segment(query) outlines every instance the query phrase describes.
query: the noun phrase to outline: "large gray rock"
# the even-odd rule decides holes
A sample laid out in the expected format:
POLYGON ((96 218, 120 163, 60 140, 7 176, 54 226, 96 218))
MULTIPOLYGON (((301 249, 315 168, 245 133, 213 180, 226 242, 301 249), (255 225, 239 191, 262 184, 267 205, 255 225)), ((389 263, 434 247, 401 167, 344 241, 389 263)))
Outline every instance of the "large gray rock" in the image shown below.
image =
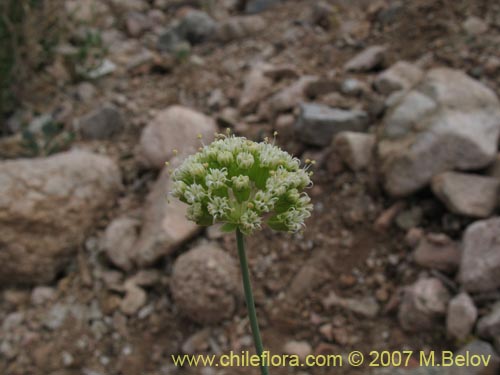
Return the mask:
POLYGON ((0 162, 0 283, 12 283, 29 284, 50 282, 72 257, 101 214, 112 205, 121 186, 121 179, 119 169, 113 161, 106 157, 82 151, 69 151, 45 158, 15 160, 0 162))
POLYGON ((336 108, 332 108, 324 105, 312 103, 305 103, 301 105, 300 115, 295 125, 295 130, 299 139, 307 143, 318 146, 325 146, 330 144, 334 135, 343 131, 347 131, 362 132, 366 130, 369 124, 369 120, 367 115, 364 111, 358 110, 345 110, 336 108))
POLYGON ((125 125, 125 120, 120 110, 111 104, 106 104, 101 107, 89 113, 76 121, 76 127, 80 132, 83 138, 88 139, 108 139, 121 132, 125 125))
POLYGON ((478 311, 473 301, 469 295, 465 293, 460 293, 451 300, 448 307, 447 320, 447 331, 448 337, 461 342, 465 341, 472 332, 473 329, 478 316, 478 311))
POLYGON ((201 145, 197 135, 202 135, 203 141, 207 144, 213 140, 214 134, 217 130, 215 122, 212 118, 186 107, 174 105, 158 113, 151 123, 146 126, 141 135, 139 146, 138 156, 142 163, 147 166, 159 169, 163 167, 166 161, 170 160, 174 155, 176 150, 181 154, 185 155, 196 152, 201 145))
POLYGON ((443 68, 431 69, 415 88, 402 96, 389 108, 384 119, 384 126, 378 146, 381 171, 384 177, 386 190, 393 196, 404 196, 412 193, 427 185, 435 174, 455 169, 470 170, 484 167, 493 161, 497 148, 497 142, 500 131, 500 104, 494 92, 479 82, 469 77, 460 71, 443 68))
POLYGON ((405 61, 399 61, 377 76, 374 82, 374 86, 377 91, 385 95, 391 94, 393 91, 405 90, 409 89, 419 82, 423 76, 423 71, 417 66, 405 61))
POLYGON ((408 331, 415 332, 435 329, 436 325, 442 324, 447 311, 447 306, 450 299, 450 295, 447 289, 439 279, 435 278, 428 278, 419 280, 404 290, 404 294, 399 309, 398 318, 403 329, 408 331))
POLYGON ((458 278, 465 290, 472 292, 483 292, 492 291, 500 287, 500 218, 496 217, 487 220, 477 221, 468 226, 463 237, 463 253, 459 271, 458 278))
POLYGON ((434 193, 446 206, 451 212, 462 215, 478 218, 485 218, 491 215, 497 206, 500 192, 500 180, 494 178, 470 174, 454 172, 445 172, 433 177, 431 186, 434 193))

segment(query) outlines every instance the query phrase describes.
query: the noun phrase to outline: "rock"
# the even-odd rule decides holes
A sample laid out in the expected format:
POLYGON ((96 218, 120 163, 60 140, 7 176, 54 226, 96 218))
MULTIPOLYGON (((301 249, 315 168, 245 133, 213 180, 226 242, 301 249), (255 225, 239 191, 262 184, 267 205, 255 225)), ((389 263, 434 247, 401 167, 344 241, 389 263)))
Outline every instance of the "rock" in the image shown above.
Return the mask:
POLYGON ((458 268, 460 263, 461 253, 459 245, 444 234, 430 234, 420 240, 418 245, 413 254, 413 260, 420 266, 439 270, 448 273, 454 273, 458 268))
POLYGON ((141 287, 151 287, 157 285, 161 280, 161 274, 158 270, 154 269, 145 269, 141 270, 129 279, 126 281, 141 287))
POLYGON ((171 282, 171 293, 178 308, 181 312, 194 321, 203 324, 217 323, 232 316, 235 310, 239 293, 239 274, 237 265, 234 259, 222 250, 214 245, 203 245, 192 249, 178 257, 174 265, 171 282))
POLYGON ((285 354, 298 356, 301 360, 305 360, 307 356, 312 354, 312 348, 310 344, 308 342, 304 341, 295 341, 291 340, 293 341, 289 341, 283 346, 283 350, 285 354))
POLYGON ((465 341, 469 336, 471 334, 478 316, 478 312, 471 297, 467 293, 462 293, 452 298, 448 306, 447 321, 447 331, 448 337, 461 342, 465 341))
POLYGON ((55 289, 51 287, 45 286, 38 286, 33 289, 31 296, 31 303, 35 305, 42 305, 47 302, 51 302, 51 301, 55 300, 57 294, 55 289))
POLYGON ((493 162, 488 168, 486 171, 486 175, 490 177, 492 177, 496 179, 500 179, 500 154, 497 154, 493 162))
POLYGON ((364 111, 358 110, 345 110, 333 108, 318 104, 311 103, 301 104, 301 110, 300 115, 295 125, 295 130, 299 139, 307 143, 318 146, 326 146, 330 144, 334 135, 343 131, 360 132, 365 131, 368 126, 368 116, 364 111))
POLYGON ((82 82, 77 86, 76 91, 76 96, 80 101, 84 102, 88 102, 94 97, 95 97, 97 91, 95 87, 95 86, 88 82, 82 82))
POLYGON ((309 84, 318 78, 314 76, 304 76, 295 82, 279 91, 268 99, 259 109, 259 114, 263 117, 272 118, 276 117, 279 113, 287 111, 292 109, 303 101, 306 89, 309 84))
POLYGON ((190 51, 191 46, 188 42, 183 40, 179 35, 175 27, 172 27, 167 29, 159 35, 156 47, 159 51, 174 54, 184 51, 190 51))
POLYGON ((479 18, 474 16, 470 16, 464 21, 463 25, 462 25, 467 34, 473 35, 477 35, 484 34, 488 29, 488 24, 483 20, 479 18))
POLYGON ((476 221, 467 227, 464 233, 462 246, 463 252, 458 277, 464 289, 471 293, 492 291, 500 287, 500 217, 496 217, 486 220, 476 221))
POLYGON ((176 29, 176 31, 180 38, 187 41, 192 44, 196 44, 201 43, 213 37, 217 27, 217 23, 207 14, 204 12, 196 10, 191 10, 182 18, 176 29))
POLYGON ((140 222, 134 218, 126 217, 120 217, 113 220, 106 229, 102 242, 104 250, 109 260, 116 266, 126 271, 132 270, 133 265, 133 261, 135 254, 135 249, 134 245, 137 239, 140 226, 140 222))
POLYGON ((353 78, 348 78, 343 81, 340 88, 341 92, 346 95, 349 96, 357 97, 361 95, 366 89, 366 88, 365 84, 357 79, 353 78))
POLYGON ((367 134, 354 132, 345 131, 337 134, 334 139, 334 148, 342 159, 352 170, 356 171, 366 169, 369 167, 373 159, 373 155, 375 143, 375 136, 371 134, 367 134))
POLYGON ((456 214, 478 218, 485 218, 491 215, 497 206, 500 189, 500 180, 494 178, 470 174, 454 172, 445 172, 433 177, 431 186, 434 193, 445 205, 450 211, 456 214))
POLYGON ((405 288, 398 314, 399 322, 404 330, 412 332, 425 331, 434 329, 446 315, 448 303, 450 299, 450 295, 448 291, 440 280, 436 278, 428 278, 419 280, 412 285, 405 288))
POLYGON ((209 347, 209 342, 211 331, 209 328, 205 328, 188 337, 188 338, 182 345, 182 352, 188 354, 194 354, 206 351, 209 347))
MULTIPOLYGON (((148 266, 152 264, 163 256, 170 254, 174 251, 183 243, 196 234, 201 229, 197 225, 186 218, 186 214, 187 206, 183 203, 176 199, 167 200, 167 193, 171 188, 171 180, 166 167, 160 175, 146 199, 143 215, 143 224, 137 241, 133 247, 135 250, 134 262, 140 267, 148 266)), ((177 159, 172 162, 173 166, 178 164, 181 160, 177 159)))
POLYGON ((273 80, 266 75, 266 70, 270 69, 271 65, 260 63, 252 67, 245 79, 243 90, 239 100, 238 109, 242 114, 246 114, 255 111, 260 102, 268 96, 271 92, 273 80))
POLYGON ((115 63, 108 59, 103 59, 100 65, 95 68, 96 69, 91 70, 85 74, 85 72, 80 72, 85 75, 90 79, 95 80, 104 76, 112 74, 116 69, 117 68, 115 63))
POLYGON ((141 288, 132 283, 125 283, 125 287, 126 293, 120 304, 120 308, 123 313, 130 316, 134 315, 146 304, 147 300, 147 295, 145 291, 141 288))
POLYGON ((106 104, 101 107, 93 111, 76 121, 76 127, 85 139, 108 139, 121 132, 125 125, 125 121, 121 112, 121 111, 111 104, 106 104))
POLYGON ((423 78, 424 72, 417 66, 405 61, 399 61, 377 76, 374 82, 374 86, 377 91, 384 95, 388 95, 396 91, 403 90, 408 90, 418 83, 423 78))
POLYGON ((319 26, 327 30, 333 27, 337 26, 337 22, 338 12, 337 8, 331 5, 326 2, 321 1, 319 2, 313 2, 311 9, 311 23, 319 26))
POLYGON ((176 148, 181 156, 196 152, 200 145, 200 141, 197 136, 201 134, 203 141, 208 144, 212 141, 217 128, 214 120, 203 114, 183 106, 174 105, 158 113, 156 117, 146 126, 141 135, 138 156, 142 163, 149 167, 157 168, 158 169, 163 167, 166 161, 170 160, 174 154, 176 148))
POLYGON ((145 31, 149 29, 153 26, 152 22, 145 14, 136 11, 132 11, 126 14, 125 21, 125 25, 130 36, 134 37, 138 37, 145 31))
POLYGON ((409 229, 420 225, 423 215, 423 211, 421 207, 417 206, 413 206, 412 208, 405 209, 398 213, 395 219, 396 225, 401 229, 405 231, 409 230, 409 229))
POLYGON ((454 354, 454 357, 459 356, 469 356, 469 358, 476 356, 481 356, 489 361, 487 366, 480 364, 473 366, 463 366, 457 364, 446 368, 445 375, 490 375, 497 374, 500 369, 500 359, 492 346, 487 342, 479 340, 473 340, 454 354))
POLYGON ((415 228, 410 228, 407 232, 405 238, 406 243, 412 248, 415 248, 420 242, 424 237, 424 233, 423 229, 418 227, 413 227, 415 228))
POLYGON ((245 13, 250 14, 259 13, 264 11, 273 6, 278 4, 282 2, 284 0, 247 0, 245 3, 245 13))
POLYGON ((227 42, 251 36, 260 32, 264 31, 267 25, 265 19, 259 16, 243 16, 241 17, 233 17, 218 24, 215 36, 216 39, 222 42, 227 42))
POLYGON ((498 302, 493 305, 491 312, 485 315, 478 321, 477 328, 476 332, 478 336, 482 338, 493 342, 497 350, 500 348, 500 303, 498 302))
POLYGON ((489 75, 493 75, 497 73, 496 72, 500 70, 500 58, 496 56, 489 56, 484 63, 484 72, 489 75))
POLYGON ((380 309, 379 305, 374 298, 370 297, 366 297, 354 299, 348 298, 344 298, 337 296, 333 291, 322 301, 323 307, 328 308, 334 306, 340 307, 351 311, 365 317, 372 318, 376 317, 380 309))
POLYGON ((121 179, 119 169, 112 160, 106 157, 82 151, 68 151, 44 158, 10 160, 0 162, 0 283, 12 283, 29 284, 50 282, 72 257, 79 246, 102 213, 113 204, 116 195, 121 187, 121 179))
POLYGON ((376 69, 384 65, 385 60, 385 56, 387 51, 387 47, 378 45, 367 48, 358 54, 350 60, 343 66, 346 71, 361 72, 367 72, 376 69))
POLYGON ((456 70, 440 68, 430 70, 416 87, 407 93, 400 96, 388 110, 384 120, 384 126, 378 145, 378 152, 385 188, 392 196, 403 196, 408 195, 426 186, 436 174, 454 169, 469 170, 485 167, 493 161, 497 150, 497 141, 500 130, 500 108, 498 100, 494 93, 481 83, 456 70))

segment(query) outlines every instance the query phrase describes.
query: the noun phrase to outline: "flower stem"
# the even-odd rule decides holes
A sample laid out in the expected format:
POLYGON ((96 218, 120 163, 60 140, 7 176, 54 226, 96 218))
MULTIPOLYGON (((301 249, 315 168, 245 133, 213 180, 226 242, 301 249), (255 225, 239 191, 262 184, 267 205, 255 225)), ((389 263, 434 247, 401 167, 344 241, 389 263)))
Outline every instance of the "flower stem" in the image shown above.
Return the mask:
POLYGON ((240 264, 247 308, 254 342, 257 355, 260 357, 261 363, 261 375, 269 375, 269 370, 267 365, 264 361, 263 354, 263 346, 258 323, 254 299, 250 280, 249 269, 245 249, 244 237, 239 228, 236 231, 236 235, 240 264))

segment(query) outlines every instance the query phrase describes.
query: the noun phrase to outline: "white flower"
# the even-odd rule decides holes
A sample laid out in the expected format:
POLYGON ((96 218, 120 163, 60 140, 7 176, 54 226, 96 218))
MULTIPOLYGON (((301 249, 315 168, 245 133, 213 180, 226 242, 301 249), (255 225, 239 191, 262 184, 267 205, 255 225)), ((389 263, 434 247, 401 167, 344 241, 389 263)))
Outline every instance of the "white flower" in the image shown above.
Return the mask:
POLYGON ((201 185, 194 183, 192 184, 187 186, 185 190, 184 197, 185 195, 186 200, 189 204, 193 204, 202 200, 206 195, 206 193, 204 189, 201 185))
POLYGON ((208 210, 208 212, 215 218, 213 219, 221 218, 225 217, 229 212, 230 214, 231 209, 228 198, 224 197, 215 196, 210 199, 210 201, 207 206, 208 210))
POLYGON ((248 176, 244 175, 240 175, 238 176, 233 176, 231 179, 232 184, 234 189, 238 191, 251 188, 250 187, 250 180, 248 176))
POLYGON ((202 204, 197 202, 198 203, 194 203, 188 207, 187 212, 187 218, 190 220, 195 221, 199 220, 203 213, 203 211, 202 204))
POLYGON ((252 210, 248 209, 241 216, 241 228, 244 233, 248 234, 257 229, 260 229, 261 227, 262 220, 258 213, 252 210))
POLYGON ((309 172, 300 166, 299 160, 293 157, 276 146, 268 143, 257 143, 241 137, 219 135, 216 141, 201 148, 199 152, 187 158, 173 173, 172 195, 189 205, 187 217, 201 225, 208 225, 214 222, 229 224, 228 228, 238 228, 247 234, 261 228, 264 214, 268 225, 277 230, 298 231, 304 224, 304 220, 309 217, 312 209, 309 198, 303 189, 312 185, 309 172))
POLYGON ((206 185, 209 189, 213 190, 214 189, 218 189, 223 187, 226 185, 227 177, 227 171, 225 168, 221 169, 215 169, 211 168, 205 178, 206 185))
POLYGON ((254 163, 254 157, 248 152, 243 152, 239 153, 236 160, 237 160, 237 166, 243 169, 248 169, 252 167, 254 163))

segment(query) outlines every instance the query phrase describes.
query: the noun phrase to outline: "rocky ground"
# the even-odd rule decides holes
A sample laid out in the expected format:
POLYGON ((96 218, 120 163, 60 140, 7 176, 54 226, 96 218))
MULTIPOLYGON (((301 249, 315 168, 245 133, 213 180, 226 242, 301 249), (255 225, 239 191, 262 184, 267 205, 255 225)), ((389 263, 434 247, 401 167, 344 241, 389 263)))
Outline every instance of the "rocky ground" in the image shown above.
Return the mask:
MULTIPOLYGON (((493 354, 490 369, 425 369, 413 360, 409 369, 389 369, 377 373, 412 374, 494 374, 500 368, 500 222, 499 211, 500 57, 500 6, 492 1, 331 1, 223 0, 217 1, 65 0, 65 9, 76 25, 69 43, 58 48, 60 57, 39 76, 19 110, 5 120, 6 131, 0 141, 0 374, 14 375, 258 374, 256 369, 174 368, 169 355, 179 353, 222 353, 253 348, 235 255, 235 239, 214 227, 202 229, 185 220, 183 204, 165 199, 171 183, 164 162, 176 163, 199 146, 198 133, 208 143, 215 132, 227 129, 257 141, 278 131, 277 144, 303 159, 316 159, 314 186, 310 191, 316 209, 303 234, 275 234, 266 229, 248 239, 248 251, 264 341, 272 352, 304 355, 379 350, 449 350, 493 354), (74 74, 75 43, 85 35, 98 35, 100 42, 91 45, 93 64, 74 74)), ((373 369, 275 368, 272 374, 366 374, 373 369)))

